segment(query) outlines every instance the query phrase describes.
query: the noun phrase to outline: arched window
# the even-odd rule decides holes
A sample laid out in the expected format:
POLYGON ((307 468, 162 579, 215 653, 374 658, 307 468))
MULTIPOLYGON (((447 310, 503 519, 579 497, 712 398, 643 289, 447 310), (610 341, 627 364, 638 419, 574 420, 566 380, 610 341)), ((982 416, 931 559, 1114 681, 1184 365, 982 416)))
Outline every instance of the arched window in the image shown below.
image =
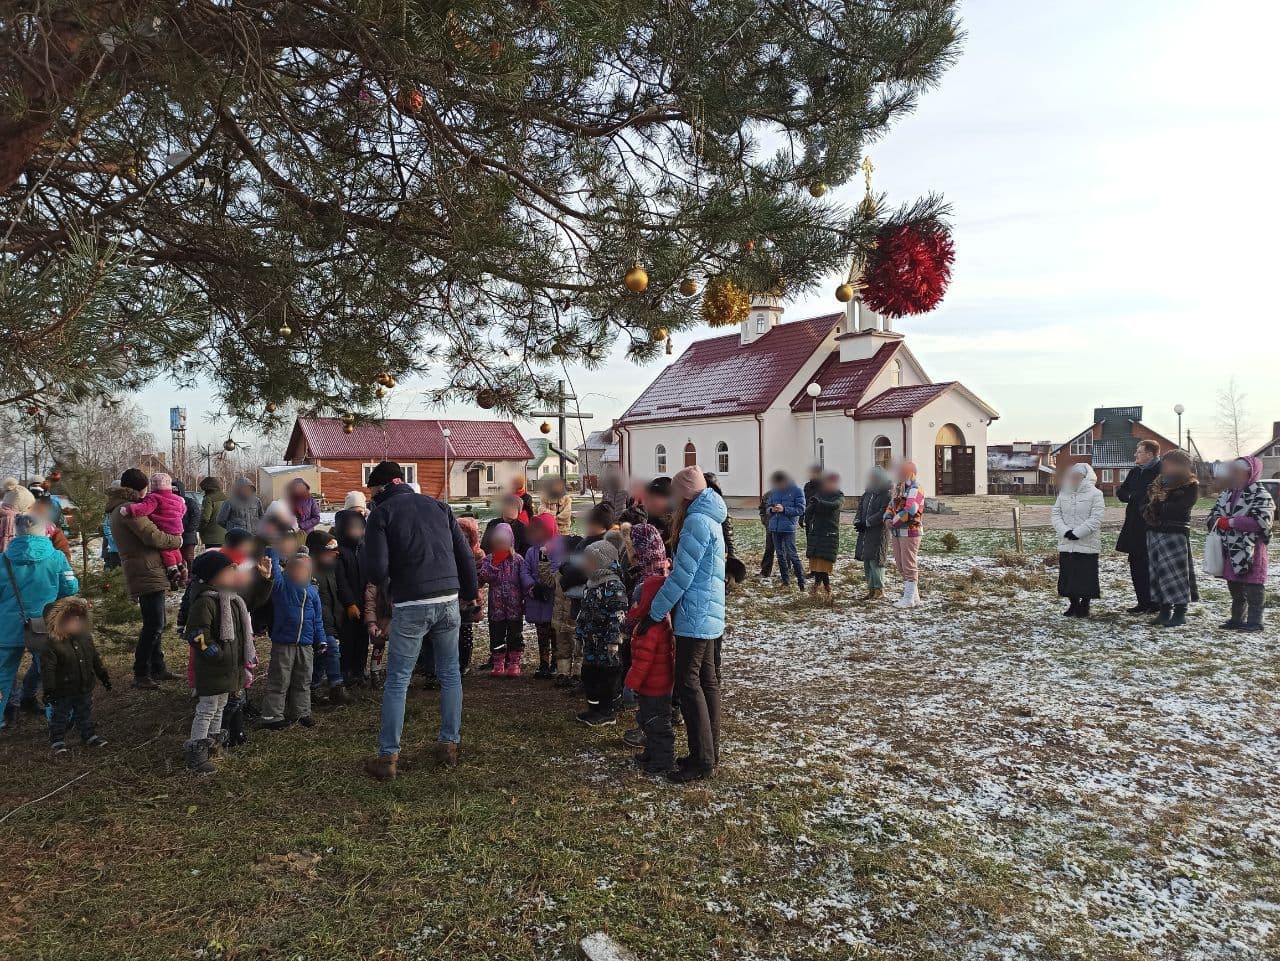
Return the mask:
POLYGON ((894 360, 892 368, 892 386, 899 387, 902 385, 902 365, 900 361, 894 360))
POLYGON ((756 325, 756 333, 761 334, 765 333, 767 329, 767 323, 766 314, 763 312, 758 312, 755 317, 756 325))
POLYGON ((690 441, 684 446, 684 457, 683 466, 688 467, 697 465, 697 453, 695 445, 690 441))
POLYGON ((665 475, 667 472, 667 451, 665 445, 659 444, 655 448, 655 467, 657 475, 665 475))
POLYGON ((890 439, 885 436, 878 436, 873 443, 873 459, 875 465, 887 471, 890 468, 892 460, 892 451, 890 439))
POLYGON ((722 441, 717 443, 715 450, 716 454, 716 467, 717 473, 728 473, 730 468, 729 465, 729 449, 726 442, 722 441))
POLYGON ((825 467, 825 442, 823 438, 820 437, 816 439, 816 446, 817 462, 820 467, 825 467))

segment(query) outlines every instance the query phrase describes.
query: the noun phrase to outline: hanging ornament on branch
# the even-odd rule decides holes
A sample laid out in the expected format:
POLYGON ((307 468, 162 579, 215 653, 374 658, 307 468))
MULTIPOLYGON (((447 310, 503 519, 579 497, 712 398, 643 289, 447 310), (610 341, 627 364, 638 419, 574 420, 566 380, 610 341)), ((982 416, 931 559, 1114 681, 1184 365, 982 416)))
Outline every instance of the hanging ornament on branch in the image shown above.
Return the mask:
POLYGON ((751 303, 751 296, 727 278, 717 277, 708 282, 701 306, 702 317, 709 326, 716 327, 733 326, 745 320, 750 311, 751 303))
POLYGON ((634 293, 644 292, 648 288, 649 280, 647 272, 638 259, 624 275, 624 284, 628 290, 634 293))
POLYGON ((954 259, 954 245, 948 229, 937 219, 904 225, 887 226, 881 230, 874 248, 868 256, 863 281, 862 297, 867 306, 878 313, 893 317, 924 313, 934 309, 944 296, 949 283, 951 266, 954 259))

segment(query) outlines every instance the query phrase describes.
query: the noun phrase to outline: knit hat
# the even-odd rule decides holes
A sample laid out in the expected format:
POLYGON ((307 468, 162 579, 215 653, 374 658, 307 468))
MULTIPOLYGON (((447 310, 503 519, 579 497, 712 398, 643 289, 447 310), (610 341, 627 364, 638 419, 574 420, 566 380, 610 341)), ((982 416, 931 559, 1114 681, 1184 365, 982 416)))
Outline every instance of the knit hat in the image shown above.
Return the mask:
POLYGON ((483 557, 483 551, 479 548, 480 536, 478 522, 474 516, 465 515, 457 518, 458 526, 472 549, 474 556, 483 557))
POLYGON ((594 561, 598 570, 607 570, 619 564, 619 552, 613 544, 606 540, 601 540, 588 545, 583 554, 594 561))
POLYGON ((21 485, 16 478, 9 477, 3 481, 3 504, 21 513, 30 509, 35 504, 35 497, 29 490, 21 485))
POLYGON ((339 546, 335 537, 327 531, 322 531, 317 529, 310 532, 307 536, 305 542, 306 549, 312 554, 316 554, 328 552, 337 552, 339 546))
POLYGON ((17 535, 43 535, 48 525, 45 519, 35 514, 29 513, 21 513, 14 519, 14 530, 17 535))
POLYGON ((641 523, 631 527, 630 534, 633 552, 640 575, 645 577, 667 573, 667 560, 665 548, 660 531, 653 524, 641 523))
POLYGON ((156 472, 151 475, 149 485, 152 491, 173 491, 173 478, 168 473, 162 472, 156 472))
POLYGON ((129 468, 122 473, 120 481, 120 486, 132 490, 140 492, 146 490, 148 486, 148 480, 146 475, 138 468, 129 468))
POLYGON ((558 536, 558 526, 554 515, 548 512, 544 512, 535 515, 531 520, 530 527, 535 527, 540 528, 546 540, 549 541, 558 536))
POLYGON ((672 479, 666 476, 659 476, 650 481, 647 487, 647 492, 664 496, 671 495, 672 479))
POLYGON ((707 482, 701 469, 697 465, 684 468, 675 474, 671 481, 670 489, 673 500, 680 503, 691 500, 707 488, 707 482))
POLYGON ((232 528, 227 530, 224 539, 223 546, 234 549, 246 544, 251 543, 254 539, 254 535, 250 532, 242 528, 232 528))
POLYGON ((307 546, 300 546, 295 553, 284 562, 284 566, 287 567, 297 562, 311 560, 311 553, 307 546))
POLYGON ((492 527, 491 541, 496 544, 500 541, 502 545, 509 548, 514 545, 514 534, 513 529, 509 523, 501 522, 492 527))
POLYGON ((370 471, 366 486, 371 488, 383 486, 396 479, 404 480, 403 469, 399 463, 392 461, 381 461, 370 471))
POLYGON ((612 545, 618 553, 620 559, 625 551, 626 539, 622 532, 616 529, 611 529, 604 534, 604 541, 612 545))
POLYGON ((587 519, 588 523, 590 524, 608 529, 612 526, 614 518, 612 510, 606 505, 602 503, 596 505, 588 512, 587 519))
POLYGON ((235 566, 235 561, 222 551, 210 550, 200 554, 192 561, 190 570, 193 579, 207 583, 211 582, 219 573, 227 568, 235 566))
POLYGON ((356 490, 352 490, 347 493, 344 500, 344 509, 353 509, 362 510, 367 508, 367 500, 365 495, 362 491, 356 490))

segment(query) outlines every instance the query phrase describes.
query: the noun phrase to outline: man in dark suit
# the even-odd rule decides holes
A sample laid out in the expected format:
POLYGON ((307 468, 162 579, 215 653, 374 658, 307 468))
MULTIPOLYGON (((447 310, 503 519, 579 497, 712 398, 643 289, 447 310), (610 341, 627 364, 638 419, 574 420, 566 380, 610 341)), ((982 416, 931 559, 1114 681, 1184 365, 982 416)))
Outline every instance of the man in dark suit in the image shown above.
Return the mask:
POLYGON ((1148 489, 1160 472, 1160 448, 1154 440, 1144 439, 1139 442, 1134 455, 1136 466, 1132 468, 1116 492, 1119 500, 1126 505, 1125 519, 1115 549, 1128 555, 1131 577, 1137 601, 1137 605, 1127 611, 1131 614, 1155 613, 1160 608, 1151 601, 1145 522, 1142 512, 1148 498, 1148 489))

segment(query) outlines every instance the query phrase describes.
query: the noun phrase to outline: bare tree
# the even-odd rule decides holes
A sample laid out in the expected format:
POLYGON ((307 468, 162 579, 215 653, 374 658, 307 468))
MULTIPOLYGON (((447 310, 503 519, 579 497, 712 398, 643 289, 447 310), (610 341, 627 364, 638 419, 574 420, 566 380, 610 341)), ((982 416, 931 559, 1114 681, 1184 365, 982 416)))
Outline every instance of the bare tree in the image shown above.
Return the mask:
POLYGON ((1220 438, 1230 446, 1232 455, 1244 452, 1250 438, 1257 432, 1250 419, 1250 414, 1247 404, 1247 396, 1237 383, 1236 378, 1232 376, 1224 388, 1218 392, 1217 401, 1216 421, 1220 438))
POLYGON ((50 425, 49 433, 52 447, 63 460, 74 460, 82 470, 91 472, 103 489, 128 467, 137 466, 143 456, 155 453, 158 449, 146 415, 134 400, 123 398, 108 398, 101 401, 89 399, 68 405, 50 425))

